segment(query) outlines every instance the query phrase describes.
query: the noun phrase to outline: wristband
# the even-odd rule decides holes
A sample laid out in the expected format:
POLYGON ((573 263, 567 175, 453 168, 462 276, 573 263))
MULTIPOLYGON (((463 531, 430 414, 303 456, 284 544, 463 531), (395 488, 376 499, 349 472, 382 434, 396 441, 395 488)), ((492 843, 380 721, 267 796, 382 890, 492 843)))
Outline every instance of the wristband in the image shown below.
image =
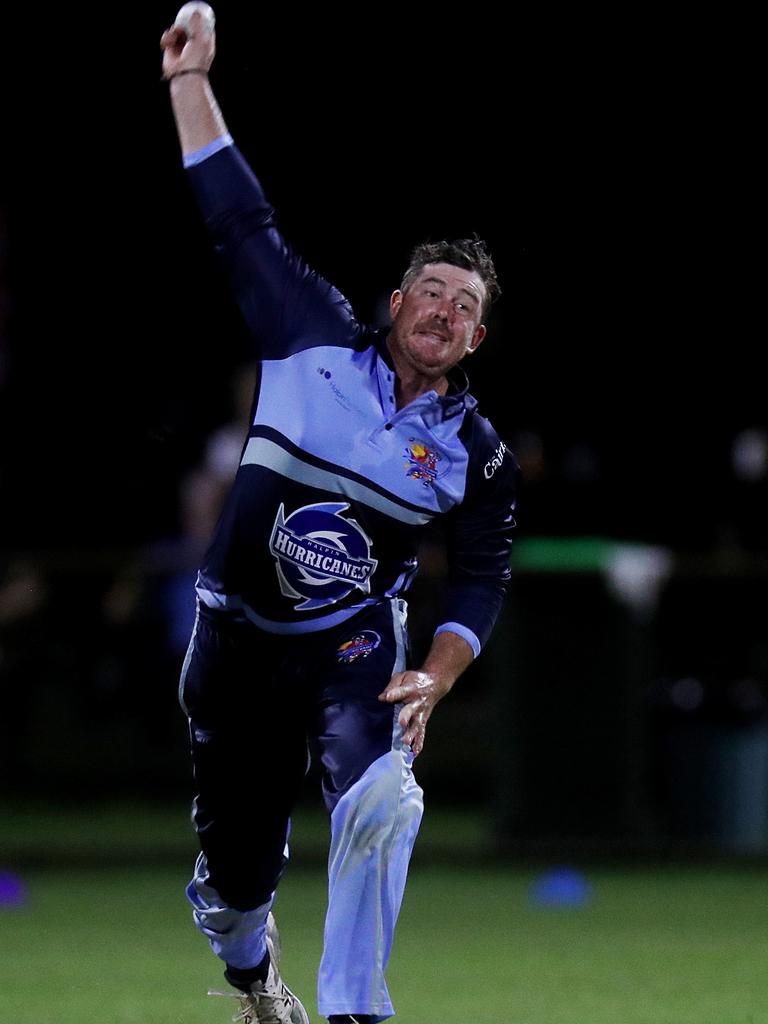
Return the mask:
POLYGON ((163 75, 161 79, 162 82, 168 82, 177 77, 188 74, 199 74, 207 77, 208 73, 208 70, 203 68, 187 68, 179 70, 168 75, 163 75))

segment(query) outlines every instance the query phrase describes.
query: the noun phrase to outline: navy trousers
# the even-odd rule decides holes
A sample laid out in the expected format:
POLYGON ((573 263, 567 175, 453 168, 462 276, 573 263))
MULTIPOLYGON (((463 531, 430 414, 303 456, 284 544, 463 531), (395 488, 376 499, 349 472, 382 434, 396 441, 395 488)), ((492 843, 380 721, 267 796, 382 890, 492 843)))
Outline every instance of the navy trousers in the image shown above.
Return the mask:
POLYGON ((200 609, 182 674, 179 697, 189 720, 196 795, 192 814, 202 850, 188 892, 198 927, 207 935, 216 954, 237 968, 255 965, 265 950, 265 922, 286 860, 291 811, 301 788, 311 755, 320 767, 324 800, 331 816, 330 883, 324 954, 319 977, 320 1013, 366 1013, 381 1021, 393 1013, 383 976, 422 809, 421 791, 412 777, 410 749, 402 744, 397 715, 400 709, 376 699, 394 673, 406 667, 405 605, 399 600, 368 609, 332 630, 286 636, 266 633, 249 623, 233 621, 221 613, 200 609))

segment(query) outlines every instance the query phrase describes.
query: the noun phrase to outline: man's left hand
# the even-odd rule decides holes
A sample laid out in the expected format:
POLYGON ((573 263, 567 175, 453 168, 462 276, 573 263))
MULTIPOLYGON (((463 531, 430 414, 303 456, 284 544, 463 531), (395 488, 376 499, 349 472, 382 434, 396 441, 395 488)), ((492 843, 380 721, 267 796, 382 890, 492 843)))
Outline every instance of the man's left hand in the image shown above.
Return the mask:
POLYGON ((439 685, 437 678, 428 672, 409 670, 394 675, 386 688, 379 696, 379 700, 391 703, 404 703, 398 718, 399 723, 404 730, 403 741, 411 747, 414 755, 418 755, 423 749, 427 722, 435 706, 451 687, 439 685))

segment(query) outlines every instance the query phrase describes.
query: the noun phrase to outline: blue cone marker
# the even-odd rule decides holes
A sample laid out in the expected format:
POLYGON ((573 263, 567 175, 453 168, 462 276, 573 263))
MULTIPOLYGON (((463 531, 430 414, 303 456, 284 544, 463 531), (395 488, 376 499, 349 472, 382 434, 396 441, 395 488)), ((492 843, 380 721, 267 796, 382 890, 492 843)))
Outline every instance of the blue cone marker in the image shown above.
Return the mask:
POLYGON ((26 886, 21 878, 13 872, 6 870, 0 870, 0 911, 6 909, 17 909, 27 904, 28 894, 26 886))
POLYGON ((592 888, 583 875, 576 869, 564 866, 551 869, 538 876, 531 885, 529 893, 530 900, 535 906, 555 908, 576 908, 586 906, 592 898, 592 888))

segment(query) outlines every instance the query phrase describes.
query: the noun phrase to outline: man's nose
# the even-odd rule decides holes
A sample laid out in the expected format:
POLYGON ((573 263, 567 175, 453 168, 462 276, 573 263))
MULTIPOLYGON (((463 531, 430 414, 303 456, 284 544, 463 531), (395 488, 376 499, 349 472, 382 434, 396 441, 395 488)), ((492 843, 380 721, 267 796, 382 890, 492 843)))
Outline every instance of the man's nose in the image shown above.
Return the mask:
POLYGON ((442 321, 448 322, 452 313, 452 305, 448 302, 442 299, 438 304, 434 312, 434 317, 442 321))

